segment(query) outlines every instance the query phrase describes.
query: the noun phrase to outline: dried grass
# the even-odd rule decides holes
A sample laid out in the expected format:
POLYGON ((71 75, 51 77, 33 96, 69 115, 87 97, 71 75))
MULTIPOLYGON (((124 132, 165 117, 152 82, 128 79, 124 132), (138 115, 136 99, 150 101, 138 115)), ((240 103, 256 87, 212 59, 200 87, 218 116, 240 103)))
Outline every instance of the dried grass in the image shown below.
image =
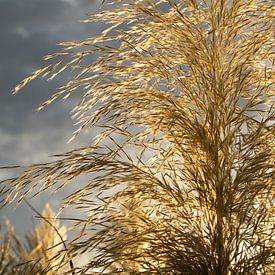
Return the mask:
POLYGON ((80 103, 73 109, 73 116, 79 125, 74 137, 84 128, 101 126, 102 130, 93 144, 58 156, 56 161, 29 166, 20 176, 1 182, 3 204, 21 200, 38 187, 38 194, 50 188, 60 189, 82 174, 91 176, 86 186, 64 199, 64 207, 77 206, 82 213, 81 218, 75 221, 75 231, 80 228, 78 238, 71 241, 69 249, 71 255, 76 257, 85 253, 90 253, 89 263, 76 271, 81 274, 274 274, 274 239, 272 232, 274 225, 273 207, 274 199, 274 96, 272 88, 274 82, 273 65, 273 1, 255 0, 211 0, 205 1, 187 0, 183 1, 163 0, 121 0, 106 4, 108 8, 90 17, 86 22, 105 22, 109 27, 101 36, 80 41, 63 43, 63 52, 46 57, 57 61, 33 74, 15 88, 16 92, 38 75, 51 79, 64 70, 71 70, 72 76, 70 81, 58 89, 54 95, 38 108, 43 108, 58 98, 67 98, 73 93, 83 92, 80 103), (92 56, 98 57, 94 63, 85 62, 92 56))
POLYGON ((0 259, 0 275, 14 275, 46 274, 53 275, 59 272, 63 274, 71 268, 64 266, 64 260, 66 256, 62 242, 66 236, 66 230, 65 226, 60 227, 58 221, 54 219, 55 214, 47 204, 42 214, 43 219, 39 225, 33 228, 31 232, 26 235, 24 239, 20 238, 15 232, 12 226, 8 221, 7 231, 4 236, 1 246, 0 259))

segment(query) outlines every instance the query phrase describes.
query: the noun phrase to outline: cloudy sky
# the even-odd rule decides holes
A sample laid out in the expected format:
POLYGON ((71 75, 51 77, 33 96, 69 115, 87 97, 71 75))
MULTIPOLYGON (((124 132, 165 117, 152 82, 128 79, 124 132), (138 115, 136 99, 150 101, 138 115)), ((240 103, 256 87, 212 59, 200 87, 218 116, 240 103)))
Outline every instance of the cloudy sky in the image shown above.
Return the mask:
MULTIPOLYGON (((73 122, 70 118, 69 113, 72 102, 56 102, 47 109, 39 113, 35 112, 35 108, 52 93, 53 89, 62 83, 62 78, 51 82, 36 80, 26 87, 16 96, 11 95, 12 88, 32 72, 45 64, 42 60, 43 56, 58 51, 57 43, 64 41, 76 40, 95 35, 100 32, 99 26, 78 22, 85 18, 87 13, 94 12, 99 9, 101 1, 97 0, 0 0, 0 31, 1 35, 0 52, 0 160, 0 166, 29 164, 46 161, 50 155, 67 151, 74 147, 87 143, 90 138, 89 134, 83 135, 77 140, 68 145, 66 141, 70 138, 74 129, 73 122)), ((4 223, 4 217, 9 217, 18 232, 26 232, 34 215, 25 205, 20 205, 15 212, 13 206, 0 210, 0 223, 4 223)), ((32 200, 32 204, 40 211, 48 197, 47 193, 41 198, 32 200)), ((0 170, 0 179, 12 175, 11 171, 5 172, 0 170)), ((51 200, 52 205, 56 206, 58 197, 51 200)))

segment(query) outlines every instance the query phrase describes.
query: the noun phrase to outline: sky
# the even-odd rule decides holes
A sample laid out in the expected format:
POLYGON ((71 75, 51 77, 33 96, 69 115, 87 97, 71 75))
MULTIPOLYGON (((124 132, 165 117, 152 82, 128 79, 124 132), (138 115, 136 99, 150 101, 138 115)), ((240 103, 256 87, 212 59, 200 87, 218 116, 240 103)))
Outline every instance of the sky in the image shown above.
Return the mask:
MULTIPOLYGON (((36 112, 35 108, 52 94, 55 88, 61 85, 65 80, 66 75, 51 82, 38 79, 29 84, 14 97, 10 91, 23 79, 38 68, 47 64, 42 60, 43 56, 56 52, 60 49, 57 44, 64 41, 80 40, 100 33, 101 29, 99 25, 83 23, 79 20, 87 18, 87 14, 97 12, 100 8, 101 0, 0 0, 0 114, 0 166, 15 165, 24 165, 47 161, 50 155, 61 153, 88 143, 91 138, 91 132, 81 136, 70 144, 66 143, 71 137, 75 128, 69 114, 72 106, 76 101, 77 97, 66 102, 58 101, 41 112, 36 112)), ((4 223, 6 217, 12 222, 17 232, 22 233, 27 232, 32 223, 34 214, 25 204, 21 204, 15 211, 13 205, 0 210, 0 224, 4 223)), ((49 193, 30 201, 39 212, 48 200, 53 208, 57 208, 62 194, 49 200, 49 193)), ((0 171, 0 179, 14 175, 14 171, 0 171)))

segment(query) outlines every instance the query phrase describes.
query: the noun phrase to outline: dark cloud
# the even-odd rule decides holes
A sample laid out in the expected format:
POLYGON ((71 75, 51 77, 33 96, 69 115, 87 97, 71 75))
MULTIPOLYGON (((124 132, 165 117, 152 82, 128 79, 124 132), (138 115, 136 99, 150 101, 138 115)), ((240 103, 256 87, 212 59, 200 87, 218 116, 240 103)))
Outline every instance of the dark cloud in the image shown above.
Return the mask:
POLYGON ((75 1, 63 0, 19 0, 0 0, 0 8, 1 12, 0 25, 0 31, 8 29, 12 31, 15 31, 22 28, 29 32, 39 32, 44 31, 51 34, 64 27, 68 23, 72 26, 75 22, 72 21, 82 19, 85 13, 89 13, 95 6, 97 0, 79 0, 75 1))
POLYGON ((80 39, 86 37, 96 30, 89 25, 77 22, 85 16, 85 13, 92 11, 97 7, 95 0, 77 0, 77 5, 69 4, 75 2, 72 0, 5 0, 0 1, 0 31, 1 35, 0 56, 0 60, 1 76, 3 76, 8 69, 13 70, 13 75, 17 74, 21 71, 25 76, 32 68, 41 66, 41 57, 49 53, 55 52, 59 48, 55 45, 62 41, 80 39))
MULTIPOLYGON (((62 77, 50 83, 42 80, 36 80, 16 96, 11 96, 11 89, 30 73, 43 65, 42 57, 58 50, 57 42, 81 39, 99 32, 98 26, 80 23, 79 20, 85 18, 85 14, 95 11, 101 1, 91 0, 0 0, 0 35, 1 39, 0 48, 0 166, 19 164, 28 164, 47 160, 47 156, 56 153, 60 153, 87 142, 88 137, 84 136, 68 146, 65 142, 71 137, 73 130, 73 123, 69 116, 70 106, 77 99, 73 98, 66 103, 59 102, 54 104, 44 111, 39 113, 33 112, 37 105, 47 98, 55 88, 63 82, 62 77)), ((26 213, 27 207, 21 207, 14 212, 11 207, 0 211, 1 224, 5 215, 9 217, 15 225, 17 231, 25 231, 31 223, 30 217, 32 213, 26 213)), ((34 205, 39 211, 49 197, 45 195, 43 197, 34 201, 34 205)), ((0 172, 0 179, 12 175, 12 171, 0 172)))

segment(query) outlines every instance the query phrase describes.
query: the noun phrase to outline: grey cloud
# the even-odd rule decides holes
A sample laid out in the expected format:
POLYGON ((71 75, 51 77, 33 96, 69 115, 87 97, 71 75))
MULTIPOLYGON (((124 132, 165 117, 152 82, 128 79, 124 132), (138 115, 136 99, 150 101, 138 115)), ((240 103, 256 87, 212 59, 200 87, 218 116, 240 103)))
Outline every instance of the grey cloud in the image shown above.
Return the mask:
MULTIPOLYGON (((57 86, 64 82, 64 77, 48 83, 41 80, 36 80, 25 88, 24 91, 15 96, 11 96, 11 89, 21 80, 34 70, 45 64, 41 59, 44 55, 55 52, 59 49, 56 44, 63 41, 82 39, 99 32, 99 26, 80 23, 79 20, 85 18, 85 14, 94 11, 102 0, 0 0, 0 125, 0 166, 19 164, 27 164, 49 160, 47 156, 56 153, 60 153, 84 144, 90 139, 90 135, 80 137, 80 139, 67 146, 66 142, 71 137, 74 127, 69 115, 69 106, 78 99, 73 98, 66 103, 58 102, 52 105, 46 110, 39 113, 33 112, 37 105, 47 98, 57 86)), ((0 218, 1 224, 5 215, 12 220, 18 232, 27 230, 30 223, 32 214, 24 205, 13 212, 11 206, 0 211, 0 218)), ((48 197, 47 193, 39 199, 34 200, 34 205, 40 211, 48 197)), ((14 175, 12 171, 0 172, 0 179, 14 175)), ((55 205, 56 201, 50 200, 55 205)))
POLYGON ((59 26, 63 27, 65 23, 73 24, 75 20, 79 20, 83 18, 86 13, 95 8, 96 0, 78 0, 76 5, 72 5, 69 1, 53 0, 19 0, 1 0, 0 5, 1 14, 0 21, 0 30, 7 29, 14 31, 18 30, 18 28, 25 28, 26 31, 35 32, 44 31, 52 33, 55 28, 59 26))
MULTIPOLYGON (((15 128, 17 122, 12 119, 18 116, 18 112, 21 116, 21 120, 28 119, 26 116, 33 115, 32 110, 40 103, 47 98, 54 89, 59 84, 63 82, 62 78, 47 84, 43 81, 36 80, 29 86, 24 89, 25 93, 12 97, 10 91, 16 84, 33 71, 45 64, 41 59, 44 55, 58 51, 57 43, 66 40, 80 39, 91 34, 95 29, 78 22, 79 19, 84 17, 85 12, 92 11, 95 7, 96 0, 78 0, 77 2, 64 0, 0 0, 0 29, 1 33, 0 54, 0 129, 4 127, 5 130, 18 128, 20 132, 23 122, 15 128)), ((55 112, 55 110, 50 111, 55 112)))

